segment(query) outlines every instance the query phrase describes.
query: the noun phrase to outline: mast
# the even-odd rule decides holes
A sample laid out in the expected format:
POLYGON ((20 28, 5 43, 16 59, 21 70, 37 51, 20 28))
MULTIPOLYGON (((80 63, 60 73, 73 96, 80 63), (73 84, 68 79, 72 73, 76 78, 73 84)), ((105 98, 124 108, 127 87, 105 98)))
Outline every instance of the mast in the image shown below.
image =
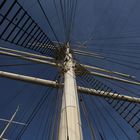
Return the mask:
POLYGON ((59 131, 59 140, 83 140, 82 129, 81 124, 81 120, 80 115, 78 98, 76 81, 75 78, 75 63, 73 60, 69 44, 68 42, 66 46, 66 51, 64 61, 64 85, 62 101, 61 113, 59 131))

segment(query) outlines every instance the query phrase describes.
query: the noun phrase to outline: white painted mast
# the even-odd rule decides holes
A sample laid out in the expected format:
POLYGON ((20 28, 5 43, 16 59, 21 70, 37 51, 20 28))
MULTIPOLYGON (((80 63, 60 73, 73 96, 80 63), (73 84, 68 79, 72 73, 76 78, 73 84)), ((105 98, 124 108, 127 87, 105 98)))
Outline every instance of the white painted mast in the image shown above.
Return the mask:
POLYGON ((67 43, 66 48, 66 53, 64 65, 64 87, 62 101, 61 114, 59 130, 59 140, 83 140, 82 130, 81 123, 79 107, 78 96, 77 91, 77 87, 75 77, 75 70, 74 72, 75 67, 75 63, 73 60, 72 55, 70 51, 69 43, 67 43))

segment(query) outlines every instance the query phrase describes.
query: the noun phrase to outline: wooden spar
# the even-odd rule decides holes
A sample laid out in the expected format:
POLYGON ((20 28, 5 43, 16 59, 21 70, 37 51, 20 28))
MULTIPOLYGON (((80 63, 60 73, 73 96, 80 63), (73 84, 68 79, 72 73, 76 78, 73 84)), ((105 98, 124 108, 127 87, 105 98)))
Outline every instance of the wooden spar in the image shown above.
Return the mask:
MULTIPOLYGON (((8 72, 0 71, 0 77, 3 77, 15 80, 17 80, 30 83, 39 85, 52 87, 55 88, 61 87, 62 89, 63 85, 64 84, 60 84, 56 82, 58 81, 53 81, 39 78, 35 77, 28 76, 12 73, 8 72)), ((78 91, 85 94, 90 94, 96 96, 104 97, 113 98, 120 100, 122 100, 130 102, 140 103, 140 98, 133 97, 129 96, 123 95, 120 93, 116 94, 112 93, 110 93, 103 91, 102 92, 99 90, 92 89, 79 86, 77 86, 78 91), (105 94, 100 94, 103 93, 105 94)))

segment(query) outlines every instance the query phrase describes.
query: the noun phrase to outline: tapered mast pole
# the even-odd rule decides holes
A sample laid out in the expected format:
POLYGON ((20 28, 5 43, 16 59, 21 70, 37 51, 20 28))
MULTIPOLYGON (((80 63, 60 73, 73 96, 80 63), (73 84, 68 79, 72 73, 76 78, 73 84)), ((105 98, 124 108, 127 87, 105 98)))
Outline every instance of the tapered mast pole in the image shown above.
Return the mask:
POLYGON ((61 113, 59 131, 59 140, 83 140, 82 132, 81 121, 80 115, 78 98, 76 81, 75 78, 75 70, 74 72, 75 67, 75 63, 73 60, 72 55, 70 51, 69 43, 67 43, 66 48, 66 55, 64 59, 64 85, 62 101, 61 113))

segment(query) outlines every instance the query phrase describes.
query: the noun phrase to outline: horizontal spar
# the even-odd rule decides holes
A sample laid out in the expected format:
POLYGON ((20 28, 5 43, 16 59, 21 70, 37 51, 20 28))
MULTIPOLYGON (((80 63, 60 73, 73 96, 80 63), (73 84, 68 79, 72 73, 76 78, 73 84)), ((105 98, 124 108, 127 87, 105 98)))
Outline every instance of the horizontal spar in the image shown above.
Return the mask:
POLYGON ((93 55, 100 56, 101 54, 94 52, 89 52, 77 49, 73 49, 73 51, 83 53, 89 55, 93 55))
POLYGON ((44 64, 48 64, 52 66, 56 66, 56 63, 54 62, 49 61, 45 60, 37 59, 39 58, 34 58, 22 55, 13 53, 12 52, 0 51, 0 54, 5 55, 12 57, 16 57, 16 58, 28 60, 34 62, 44 64))
MULTIPOLYGON (((0 77, 3 77, 16 80, 22 81, 34 84, 46 86, 57 88, 60 87, 62 88, 63 86, 63 84, 60 84, 56 82, 58 81, 54 81, 42 79, 34 77, 22 75, 8 72, 0 71, 0 77)), ((140 98, 133 97, 119 94, 114 93, 110 93, 103 91, 87 88, 78 86, 78 88, 77 86, 78 91, 83 93, 92 95, 97 96, 111 98, 115 99, 122 100, 130 102, 140 103, 140 98)))
POLYGON ((104 57, 102 56, 103 55, 95 52, 89 52, 77 49, 73 49, 74 53, 80 55, 93 57, 101 59, 104 59, 104 57))
POLYGON ((4 51, 8 51, 14 53, 19 53, 19 55, 21 55, 33 57, 37 58, 42 59, 48 60, 55 61, 54 58, 46 56, 36 54, 22 51, 12 49, 3 47, 0 47, 0 50, 4 51))
MULTIPOLYGON (((11 121, 12 122, 12 123, 22 125, 27 125, 27 124, 15 121, 11 121)), ((10 121, 10 120, 5 119, 1 118, 0 117, 0 121, 6 122, 10 122, 10 121)))
POLYGON ((104 90, 100 91, 102 90, 97 90, 83 87, 79 87, 78 85, 78 91, 83 93, 92 95, 102 97, 111 98, 119 100, 124 100, 125 101, 139 103, 140 105, 140 98, 133 97, 129 96, 116 93, 109 92, 111 93, 107 92, 103 91, 104 90))
POLYGON ((115 74, 119 76, 122 76, 126 78, 135 78, 135 76, 133 76, 126 74, 114 71, 112 71, 101 68, 93 66, 82 64, 80 65, 83 66, 83 67, 95 70, 107 73, 111 74, 115 74))
POLYGON ((101 59, 104 59, 104 57, 96 55, 85 54, 81 52, 76 52, 76 51, 73 53, 80 55, 93 57, 101 59))
POLYGON ((40 85, 52 87, 58 87, 59 85, 57 82, 49 80, 42 79, 34 77, 22 75, 9 72, 0 71, 0 77, 3 77, 15 80, 17 80, 29 83, 40 85))
POLYGON ((97 76, 108 79, 117 81, 129 84, 140 86, 140 82, 129 80, 117 77, 104 74, 96 72, 90 72, 89 74, 96 76, 97 76))

